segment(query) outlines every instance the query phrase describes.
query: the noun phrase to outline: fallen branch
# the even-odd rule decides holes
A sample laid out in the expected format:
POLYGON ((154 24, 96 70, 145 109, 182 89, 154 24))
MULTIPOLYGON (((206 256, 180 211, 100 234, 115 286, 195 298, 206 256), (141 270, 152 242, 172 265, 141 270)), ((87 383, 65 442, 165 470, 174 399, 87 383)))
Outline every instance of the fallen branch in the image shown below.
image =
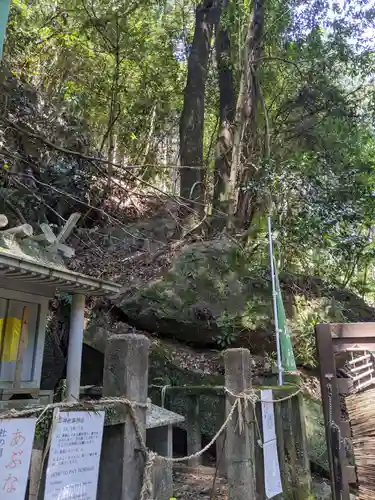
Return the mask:
POLYGON ((3 235, 5 234, 10 235, 12 234, 17 235, 21 237, 28 237, 33 235, 33 229, 31 225, 29 224, 24 224, 19 226, 18 226, 1 231, 2 236, 3 235))

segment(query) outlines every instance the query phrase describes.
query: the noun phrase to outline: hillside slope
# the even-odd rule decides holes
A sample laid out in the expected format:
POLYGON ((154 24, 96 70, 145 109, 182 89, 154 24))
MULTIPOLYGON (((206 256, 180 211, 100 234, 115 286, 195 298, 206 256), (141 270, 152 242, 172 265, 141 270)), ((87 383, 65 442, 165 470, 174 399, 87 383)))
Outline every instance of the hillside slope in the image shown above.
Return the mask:
MULTIPOLYGON (((99 154, 91 147, 84 124, 77 124, 62 111, 50 107, 32 88, 17 81, 3 66, 0 73, 0 85, 3 112, 0 118, 2 182, 1 210, 17 223, 26 221, 36 226, 45 220, 59 227, 73 210, 84 214, 83 222, 73 236, 71 243, 76 249, 76 257, 67 263, 72 269, 116 281, 123 286, 123 294, 112 302, 89 300, 87 309, 82 384, 101 384, 104 348, 110 333, 141 331, 152 338, 150 384, 158 386, 169 385, 223 384, 223 369, 220 351, 228 346, 245 346, 251 348, 255 381, 272 372, 275 351, 270 279, 264 248, 260 252, 245 249, 223 234, 209 236, 207 231, 190 232, 196 223, 179 219, 179 205, 172 197, 139 193, 126 198, 124 192, 133 185, 131 179, 108 197, 102 161, 91 159, 99 154)), ((298 364, 310 366, 314 364, 314 325, 321 321, 375 321, 375 310, 350 291, 336 288, 320 278, 283 272, 280 277, 286 309, 292 332, 298 364)), ((69 316, 69 299, 60 295, 55 302, 48 331, 43 370, 43 388, 55 389, 65 370, 69 316)), ((307 424, 311 460, 324 468, 326 463, 322 417, 316 378, 308 371, 305 377, 307 424)), ((216 403, 207 397, 202 403, 202 429, 206 436, 211 435, 217 427, 219 411, 216 403)), ((186 412, 184 400, 177 397, 169 402, 174 410, 182 413, 186 412)), ((152 395, 156 402, 160 397, 160 390, 155 390, 152 395)))

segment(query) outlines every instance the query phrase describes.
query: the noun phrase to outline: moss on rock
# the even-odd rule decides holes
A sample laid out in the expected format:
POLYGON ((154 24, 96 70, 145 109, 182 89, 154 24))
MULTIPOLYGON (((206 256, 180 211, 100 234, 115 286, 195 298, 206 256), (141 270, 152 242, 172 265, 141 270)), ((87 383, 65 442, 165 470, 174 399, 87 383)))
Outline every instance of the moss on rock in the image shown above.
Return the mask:
MULTIPOLYGON (((207 375, 189 370, 185 370, 175 365, 169 357, 169 350, 160 344, 153 347, 150 358, 149 379, 149 384, 159 386, 151 389, 149 394, 154 404, 161 405, 161 388, 166 385, 179 386, 183 386, 187 385, 192 386, 204 385, 209 386, 222 386, 224 383, 224 377, 219 375, 207 375)), ((221 425, 221 420, 224 414, 224 406, 220 406, 220 398, 215 395, 211 396, 201 395, 200 400, 201 432, 207 436, 212 436, 221 425)), ((185 394, 171 393, 167 393, 167 401, 168 409, 184 416, 187 416, 187 399, 185 394)), ((180 427, 185 429, 185 425, 180 423, 180 427)))

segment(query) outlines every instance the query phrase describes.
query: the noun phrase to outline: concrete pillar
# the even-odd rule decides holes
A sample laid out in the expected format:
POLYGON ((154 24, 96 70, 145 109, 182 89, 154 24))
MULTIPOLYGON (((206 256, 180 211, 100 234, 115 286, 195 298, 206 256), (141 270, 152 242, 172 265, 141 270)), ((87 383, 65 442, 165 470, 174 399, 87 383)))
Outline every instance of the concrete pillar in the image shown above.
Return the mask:
MULTIPOLYGON (((189 456, 197 452, 202 449, 201 440, 200 418, 199 401, 199 396, 195 395, 188 395, 187 398, 187 415, 186 419, 187 439, 187 453, 189 456)), ((198 467, 201 463, 201 456, 194 458, 189 461, 189 466, 194 467, 198 467)))
MULTIPOLYGON (((143 474, 144 462, 129 411, 124 424, 106 427, 104 431, 98 491, 98 500, 114 499, 119 500, 139 500, 143 474)), ((149 348, 151 343, 144 335, 127 334, 125 335, 114 335, 108 340, 105 357, 103 380, 103 397, 124 397, 132 401, 147 405, 149 348)), ((140 427, 141 434, 146 438, 146 408, 137 407, 136 414, 140 427)))
POLYGON ((224 431, 218 438, 216 441, 216 463, 218 472, 221 477, 227 477, 227 470, 226 447, 226 432, 224 431))
MULTIPOLYGON (((244 425, 241 433, 238 418, 238 413, 236 410, 227 427, 226 442, 226 454, 228 462, 228 500, 251 500, 255 499, 254 474, 254 435, 253 424, 249 423, 253 420, 251 413, 251 404, 246 407, 242 404, 243 411, 244 425)), ((248 349, 229 349, 224 352, 225 374, 225 385, 233 394, 240 394, 251 386, 251 372, 250 353, 248 349)), ((228 415, 235 400, 233 396, 227 393, 226 404, 226 411, 228 415)))
POLYGON ((71 314, 70 319, 69 343, 68 348, 67 373, 67 401, 75 401, 79 400, 82 357, 83 342, 84 320, 85 296, 80 294, 75 294, 72 298, 71 314))

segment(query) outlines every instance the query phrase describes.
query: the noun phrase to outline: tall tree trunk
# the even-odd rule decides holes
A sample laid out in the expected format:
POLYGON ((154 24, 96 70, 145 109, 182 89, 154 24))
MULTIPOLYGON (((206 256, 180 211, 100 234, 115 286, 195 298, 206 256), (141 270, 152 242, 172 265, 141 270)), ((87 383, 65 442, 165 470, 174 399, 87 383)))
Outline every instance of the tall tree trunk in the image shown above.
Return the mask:
POLYGON ((149 129, 147 136, 146 142, 142 156, 143 156, 142 162, 142 166, 144 166, 147 162, 148 157, 150 150, 151 145, 154 134, 155 129, 156 113, 156 106, 155 104, 152 108, 150 120, 150 124, 149 129))
POLYGON ((119 89, 120 67, 121 62, 120 57, 120 31, 118 14, 116 12, 116 39, 112 46, 114 59, 113 78, 111 87, 107 129, 103 137, 100 149, 102 151, 107 141, 108 141, 108 147, 107 152, 108 162, 107 175, 108 173, 107 190, 111 191, 111 184, 113 173, 113 165, 110 164, 114 162, 116 145, 115 126, 121 112, 119 104, 119 89))
MULTIPOLYGON (((205 104, 205 89, 213 28, 213 10, 216 9, 213 0, 204 0, 196 7, 196 15, 194 36, 188 60, 188 68, 187 81, 184 94, 184 104, 180 122, 180 158, 182 166, 193 167, 203 167, 204 108, 205 104)), ((204 173, 202 169, 181 168, 180 195, 184 198, 190 199, 197 204, 196 208, 201 211, 204 198, 204 173)))
POLYGON ((262 40, 264 27, 265 13, 265 0, 253 0, 251 13, 244 50, 244 63, 236 109, 234 139, 228 197, 230 201, 229 214, 229 225, 233 225, 235 213, 239 218, 238 222, 241 227, 246 223, 246 218, 249 213, 249 197, 246 187, 254 173, 254 160, 253 155, 257 139, 258 106, 261 99, 257 74, 261 56, 263 52, 262 40), (246 137, 247 150, 243 152, 244 137, 246 137))
MULTIPOLYGON (((213 208, 227 212, 228 200, 226 196, 230 176, 233 142, 233 129, 236 105, 231 56, 231 48, 229 34, 222 22, 217 25, 216 44, 216 50, 220 99, 220 126, 218 134, 215 157, 214 184, 213 208)), ((228 0, 222 0, 221 11, 221 18, 223 13, 228 7, 228 0)))

